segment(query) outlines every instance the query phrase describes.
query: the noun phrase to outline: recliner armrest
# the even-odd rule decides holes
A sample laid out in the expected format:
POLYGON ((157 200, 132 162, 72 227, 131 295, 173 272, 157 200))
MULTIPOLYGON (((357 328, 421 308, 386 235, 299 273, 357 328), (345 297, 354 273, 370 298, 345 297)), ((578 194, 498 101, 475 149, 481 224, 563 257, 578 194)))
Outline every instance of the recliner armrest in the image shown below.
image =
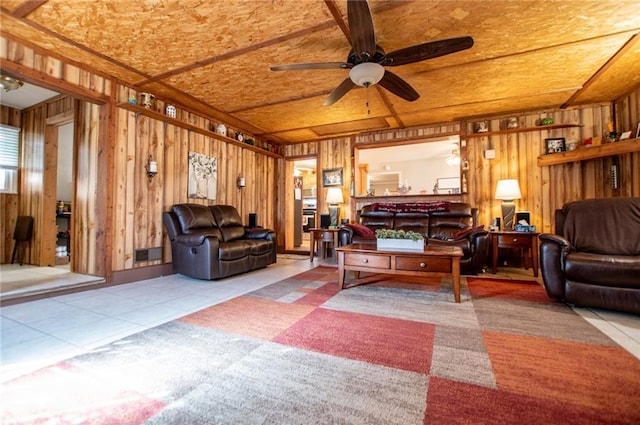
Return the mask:
POLYGON ((477 229, 468 234, 467 237, 472 240, 479 237, 488 237, 489 233, 487 230, 483 229, 477 229))
POLYGON ((217 235, 213 235, 209 232, 205 231, 199 231, 186 234, 180 234, 175 236, 175 242, 189 247, 193 247, 202 245, 208 238, 218 240, 217 235))
POLYGON ((478 229, 468 235, 472 252, 472 263, 471 267, 474 272, 480 272, 484 270, 489 250, 489 231, 482 229, 478 229))
POLYGON ((546 241, 557 244, 568 249, 571 249, 571 245, 568 240, 561 236, 549 233, 544 233, 539 235, 540 242, 545 241, 546 241))
POLYGON ((245 239, 265 239, 272 240, 273 238, 274 231, 270 229, 260 228, 246 228, 244 236, 245 239))
POLYGON ((544 233, 538 236, 540 240, 539 247, 540 268, 545 288, 548 296, 555 299, 563 300, 565 295, 565 282, 564 265, 566 255, 573 250, 569 241, 561 236, 549 233, 544 233))
POLYGON ((339 227, 338 234, 338 244, 339 246, 343 246, 351 244, 353 239, 353 233, 354 235, 353 229, 347 226, 342 225, 339 227))

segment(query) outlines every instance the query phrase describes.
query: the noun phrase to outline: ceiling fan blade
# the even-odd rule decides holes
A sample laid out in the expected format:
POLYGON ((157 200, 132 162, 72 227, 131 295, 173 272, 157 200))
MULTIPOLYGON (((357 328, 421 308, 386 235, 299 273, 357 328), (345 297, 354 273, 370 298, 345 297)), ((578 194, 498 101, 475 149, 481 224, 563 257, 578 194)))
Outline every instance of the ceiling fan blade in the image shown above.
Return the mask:
POLYGON ((280 65, 269 67, 273 71, 299 70, 320 69, 335 69, 348 68, 352 65, 342 62, 326 62, 324 63, 310 63, 290 64, 280 65))
POLYGON ((355 85, 350 78, 346 78, 339 86, 335 88, 322 105, 327 106, 331 106, 345 95, 348 91, 352 89, 355 85))
POLYGON ((417 100, 420 96, 420 94, 401 78, 398 76, 387 70, 385 70, 385 74, 378 84, 394 94, 408 101, 413 101, 417 100))
POLYGON ((387 54, 385 60, 382 64, 388 66, 395 66, 413 63, 450 54, 473 47, 474 41, 472 37, 466 36, 455 38, 447 39, 431 42, 421 44, 394 51, 387 54), (391 59, 387 64, 387 60, 391 59))
POLYGON ((348 21, 352 48, 355 53, 360 56, 363 61, 366 61, 376 53, 376 41, 372 17, 367 1, 363 0, 349 0, 347 6, 348 21))

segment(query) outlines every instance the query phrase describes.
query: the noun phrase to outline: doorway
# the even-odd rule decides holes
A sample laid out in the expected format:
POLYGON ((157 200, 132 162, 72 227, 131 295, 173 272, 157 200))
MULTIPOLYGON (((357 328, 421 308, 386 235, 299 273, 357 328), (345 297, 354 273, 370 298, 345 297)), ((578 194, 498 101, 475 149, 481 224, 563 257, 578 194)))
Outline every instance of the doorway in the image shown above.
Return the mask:
POLYGON ((71 95, 64 95, 26 83, 17 91, 15 100, 3 95, 0 105, 19 111, 19 120, 16 124, 22 129, 20 147, 22 154, 19 165, 21 173, 19 191, 11 196, 16 207, 10 213, 15 216, 24 215, 34 217, 34 234, 28 252, 29 274, 26 267, 15 269, 15 279, 9 279, 11 264, 2 264, 3 285, 0 300, 36 291, 46 292, 91 281, 105 281, 109 270, 103 244, 96 236, 104 227, 105 218, 96 207, 99 199, 104 199, 110 188, 98 183, 105 172, 100 166, 104 159, 99 153, 106 143, 103 126, 109 105, 74 99, 71 95), (29 94, 38 90, 44 91, 41 98, 29 94), (59 178, 58 171, 65 172, 64 178, 59 178), (20 91, 26 88, 31 89, 24 94, 20 91))
POLYGON ((292 183, 287 185, 287 209, 285 250, 292 253, 308 254, 310 249, 310 240, 309 229, 316 227, 317 219, 317 189, 318 185, 317 160, 315 156, 287 159, 287 180, 292 183))
POLYGON ((74 159, 73 153, 74 151, 74 125, 72 121, 57 126, 58 141, 56 191, 56 246, 55 263, 56 267, 70 271, 71 247, 72 208, 73 188, 75 184, 73 179, 74 159))

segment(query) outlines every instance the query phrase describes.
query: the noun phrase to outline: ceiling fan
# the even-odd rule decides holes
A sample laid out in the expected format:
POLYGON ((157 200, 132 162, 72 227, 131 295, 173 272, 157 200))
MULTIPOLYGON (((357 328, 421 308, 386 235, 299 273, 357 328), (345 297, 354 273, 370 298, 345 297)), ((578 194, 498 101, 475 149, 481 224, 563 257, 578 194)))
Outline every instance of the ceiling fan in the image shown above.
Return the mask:
POLYGON ((373 21, 367 0, 348 0, 347 7, 347 13, 351 42, 351 50, 345 62, 303 63, 272 66, 271 70, 275 71, 321 69, 349 69, 349 76, 336 88, 332 92, 324 102, 324 106, 330 106, 339 100, 350 90, 356 86, 362 86, 367 88, 378 83, 384 88, 407 101, 415 101, 420 97, 419 93, 404 80, 384 67, 398 66, 413 63, 446 55, 470 48, 474 43, 473 38, 469 36, 447 39, 420 44, 387 53, 376 42, 373 21))

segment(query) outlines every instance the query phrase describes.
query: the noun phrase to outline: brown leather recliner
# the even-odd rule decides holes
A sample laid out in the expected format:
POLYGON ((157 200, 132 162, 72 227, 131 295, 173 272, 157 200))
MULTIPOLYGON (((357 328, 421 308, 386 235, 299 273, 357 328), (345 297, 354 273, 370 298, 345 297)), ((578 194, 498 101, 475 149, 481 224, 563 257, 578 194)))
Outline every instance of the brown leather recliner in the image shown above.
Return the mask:
POLYGON ((555 222, 555 234, 540 234, 540 265, 545 288, 550 297, 576 305, 622 311, 640 314, 640 198, 607 198, 576 201, 565 204, 562 209, 556 211, 555 222))
POLYGON ((162 213, 172 248, 172 258, 174 272, 200 279, 212 280, 254 270, 276 262, 276 236, 272 230, 260 228, 245 228, 235 207, 227 205, 178 204, 173 206, 170 211, 162 213))
MULTIPOLYGON (((489 243, 488 231, 481 229, 473 229, 478 223, 478 210, 466 203, 452 202, 448 206, 448 211, 420 212, 392 212, 375 210, 373 204, 364 206, 358 213, 358 222, 374 231, 382 228, 400 230, 413 231, 424 235, 426 245, 457 246, 463 250, 463 257, 461 261, 461 274, 474 274, 482 272, 485 266, 488 253, 489 243), (458 233, 466 228, 471 232, 460 238, 454 238, 458 233)), ((339 245, 345 245, 355 242, 375 242, 375 237, 368 238, 356 235, 353 230, 347 226, 342 226, 339 232, 339 245)))

